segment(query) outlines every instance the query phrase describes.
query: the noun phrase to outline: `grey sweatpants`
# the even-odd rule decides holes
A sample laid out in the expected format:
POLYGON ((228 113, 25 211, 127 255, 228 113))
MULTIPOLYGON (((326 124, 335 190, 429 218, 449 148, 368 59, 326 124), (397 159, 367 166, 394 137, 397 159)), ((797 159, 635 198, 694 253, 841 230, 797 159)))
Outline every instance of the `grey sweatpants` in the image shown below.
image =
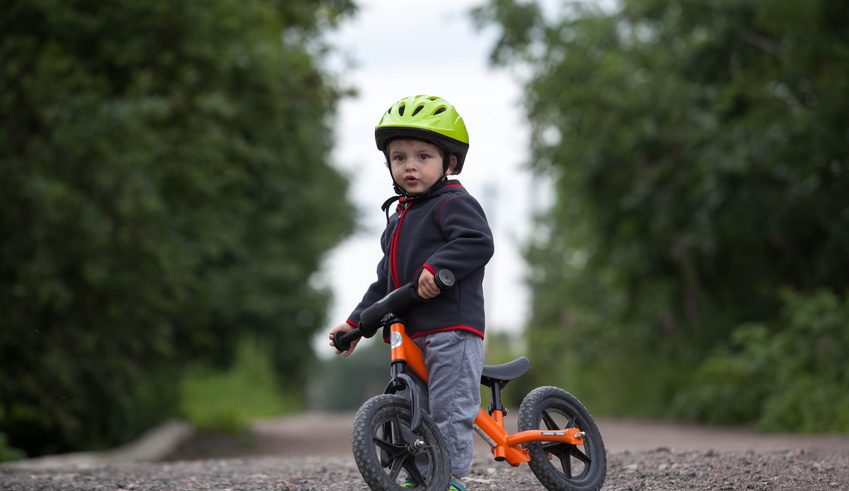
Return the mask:
POLYGON ((480 404, 480 381, 484 359, 484 344, 480 337, 463 329, 436 333, 416 338, 415 342, 423 350, 429 375, 427 391, 420 390, 424 406, 434 420, 446 441, 452 465, 452 474, 457 477, 463 477, 469 473, 473 454, 473 423, 479 412, 480 404))

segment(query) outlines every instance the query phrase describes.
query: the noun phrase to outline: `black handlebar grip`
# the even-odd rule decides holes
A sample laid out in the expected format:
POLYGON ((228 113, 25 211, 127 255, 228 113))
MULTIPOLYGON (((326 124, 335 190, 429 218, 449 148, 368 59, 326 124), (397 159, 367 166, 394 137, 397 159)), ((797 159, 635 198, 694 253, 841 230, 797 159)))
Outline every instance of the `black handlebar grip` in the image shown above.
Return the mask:
POLYGON ((455 283, 455 278, 453 274, 450 270, 444 269, 440 269, 437 273, 435 277, 435 281, 440 291, 444 291, 453 287, 455 283))
POLYGON ((351 343, 360 337, 362 334, 359 328, 355 328, 347 332, 337 331, 334 336, 333 342, 334 346, 338 351, 343 352, 347 351, 350 347, 351 343))

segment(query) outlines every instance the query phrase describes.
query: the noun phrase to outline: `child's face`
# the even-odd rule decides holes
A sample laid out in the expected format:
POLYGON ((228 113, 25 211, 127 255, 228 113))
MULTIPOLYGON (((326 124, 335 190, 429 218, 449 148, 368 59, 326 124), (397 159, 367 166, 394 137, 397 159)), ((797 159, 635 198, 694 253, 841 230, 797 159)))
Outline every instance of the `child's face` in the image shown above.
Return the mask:
MULTIPOLYGON (((438 146, 424 141, 399 139, 391 141, 388 146, 389 163, 392 175, 396 182, 408 193, 414 194, 424 192, 444 176, 442 154, 438 146)), ((452 169, 455 160, 452 155, 452 169)))

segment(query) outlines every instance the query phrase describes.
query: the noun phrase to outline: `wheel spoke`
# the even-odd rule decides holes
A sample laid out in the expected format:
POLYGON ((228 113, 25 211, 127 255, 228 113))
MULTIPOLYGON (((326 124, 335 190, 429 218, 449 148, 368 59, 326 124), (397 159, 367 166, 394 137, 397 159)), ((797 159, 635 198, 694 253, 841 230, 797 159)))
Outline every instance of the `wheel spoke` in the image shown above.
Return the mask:
POLYGON ((374 438, 375 444, 382 449, 379 455, 381 465, 384 467, 388 467, 390 460, 392 440, 392 431, 390 422, 384 422, 379 430, 377 430, 378 436, 374 438))
POLYGON ((398 455, 399 451, 403 451, 404 447, 382 439, 378 438, 373 438, 374 443, 382 450, 389 454, 389 456, 393 457, 398 455))
POLYGON ((400 474, 401 470, 407 467, 406 464, 409 458, 409 455, 402 455, 404 456, 399 456, 393 460, 389 475, 391 481, 395 482, 400 474))
POLYGON ((373 442, 381 451, 381 463, 384 468, 388 468, 388 478, 394 482, 399 478, 402 470, 406 470, 408 474, 419 482, 424 482, 422 475, 416 466, 406 442, 404 438, 403 429, 403 423, 400 417, 396 416, 389 421, 382 424, 381 430, 377 431, 378 435, 373 437, 373 442))
POLYGON ((567 476, 571 477, 571 468, 570 455, 571 451, 570 448, 572 445, 564 443, 555 442, 555 443, 542 444, 542 450, 547 454, 555 456, 561 461, 561 466, 564 470, 567 476))
POLYGON ((407 460, 407 461, 404 467, 407 471, 412 479, 423 486, 426 482, 426 480, 419 469, 414 459, 407 460))
POLYGON ((568 451, 565 447, 569 444, 560 442, 543 442, 542 445, 543 451, 549 453, 557 455, 564 453, 568 453, 568 451))
POLYGON ((392 429, 392 438, 394 442, 398 442, 403 440, 401 428, 402 423, 399 417, 395 415, 394 420, 394 424, 391 425, 392 429))
POLYGON ((555 430, 559 429, 555 421, 547 411, 542 411, 542 418, 548 430, 555 430))
POLYGON ((388 467, 391 465, 395 465, 399 457, 407 453, 407 449, 401 437, 398 428, 398 421, 396 417, 396 423, 387 422, 382 425, 383 439, 379 436, 373 437, 374 444, 381 450, 380 455, 380 462, 383 467, 388 467))
POLYGON ((571 463, 571 459, 568 454, 565 455, 561 454, 557 454, 558 457, 561 463, 561 466, 567 478, 572 478, 573 476, 571 463))
POLYGON ((387 421, 383 423, 382 428, 382 434, 383 438, 387 439, 387 441, 393 441, 392 427, 392 423, 387 421))
POLYGON ((587 454, 583 452, 576 446, 572 446, 569 450, 570 455, 574 457, 582 462, 586 465, 589 465, 591 462, 591 458, 587 454))
POLYGON ((572 465, 571 458, 573 457, 582 462, 586 468, 591 464, 592 460, 588 455, 580 450, 578 446, 565 443, 551 443, 542 445, 543 451, 556 457, 560 460, 564 473, 569 477, 574 477, 572 474, 572 465))

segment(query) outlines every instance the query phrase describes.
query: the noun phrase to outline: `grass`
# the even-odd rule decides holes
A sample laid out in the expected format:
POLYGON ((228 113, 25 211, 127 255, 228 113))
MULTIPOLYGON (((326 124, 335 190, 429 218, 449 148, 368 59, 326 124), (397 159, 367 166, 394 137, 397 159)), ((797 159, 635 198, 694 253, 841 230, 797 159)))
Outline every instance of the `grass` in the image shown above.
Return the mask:
POLYGON ((227 370, 213 370, 206 367, 199 367, 191 371, 181 383, 181 396, 180 411, 199 431, 236 433, 245 431, 253 420, 294 412, 300 408, 299 397, 283 394, 275 376, 269 356, 256 340, 244 339, 239 343, 235 363, 227 370))
POLYGON ((11 461, 25 458, 26 456, 23 452, 19 450, 8 445, 7 437, 4 433, 0 433, 0 462, 11 461))

